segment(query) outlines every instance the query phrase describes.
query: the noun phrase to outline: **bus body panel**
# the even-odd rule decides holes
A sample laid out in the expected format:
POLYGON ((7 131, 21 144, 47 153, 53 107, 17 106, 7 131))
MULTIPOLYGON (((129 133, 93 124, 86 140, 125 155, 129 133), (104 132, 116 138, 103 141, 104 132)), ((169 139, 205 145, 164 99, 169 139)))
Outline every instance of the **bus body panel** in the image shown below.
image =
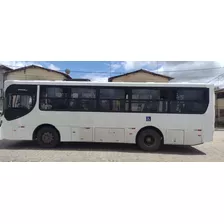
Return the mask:
POLYGON ((111 112, 99 112, 77 111, 41 111, 39 108, 39 94, 40 90, 39 85, 75 85, 110 86, 133 87, 137 86, 152 87, 157 86, 168 87, 173 86, 180 87, 190 87, 186 84, 181 84, 133 83, 119 83, 113 84, 109 83, 90 83, 66 82, 16 81, 9 82, 6 82, 5 89, 13 84, 36 84, 38 87, 36 103, 34 109, 26 115, 20 118, 10 121, 8 121, 2 116, 1 135, 1 139, 18 140, 32 140, 34 131, 39 125, 46 124, 53 125, 59 131, 62 142, 78 141, 91 142, 104 142, 119 143, 123 142, 132 144, 136 143, 136 136, 141 129, 148 126, 157 128, 162 132, 164 139, 164 144, 183 145, 196 145, 211 141, 213 140, 214 124, 214 89, 212 85, 195 84, 194 87, 205 87, 209 88, 209 104, 207 110, 204 114, 177 114, 155 113, 143 113, 111 112))

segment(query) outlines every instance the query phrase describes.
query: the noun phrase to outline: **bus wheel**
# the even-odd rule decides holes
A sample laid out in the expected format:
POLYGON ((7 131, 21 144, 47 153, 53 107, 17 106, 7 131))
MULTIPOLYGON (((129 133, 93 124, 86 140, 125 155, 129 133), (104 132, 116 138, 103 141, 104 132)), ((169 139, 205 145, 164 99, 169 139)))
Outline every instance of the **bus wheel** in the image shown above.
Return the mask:
POLYGON ((37 134, 37 141, 40 146, 44 148, 53 148, 57 146, 59 144, 60 140, 59 134, 55 128, 49 127, 44 127, 40 129, 37 134))
POLYGON ((151 129, 145 129, 140 132, 137 138, 137 144, 142 150, 150 152, 154 152, 159 150, 162 142, 162 138, 160 134, 155 130, 151 129))

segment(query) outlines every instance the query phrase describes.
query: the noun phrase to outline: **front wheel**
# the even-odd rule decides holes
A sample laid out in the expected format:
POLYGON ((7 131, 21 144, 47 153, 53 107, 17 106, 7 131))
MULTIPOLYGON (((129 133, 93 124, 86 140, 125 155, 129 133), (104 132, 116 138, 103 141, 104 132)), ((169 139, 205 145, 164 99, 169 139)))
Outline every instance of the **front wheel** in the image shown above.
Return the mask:
POLYGON ((51 127, 44 127, 40 129, 37 134, 37 141, 40 146, 44 148, 52 148, 56 147, 59 143, 60 142, 60 138, 58 133, 56 129, 51 127))
POLYGON ((142 150, 150 152, 154 152, 159 150, 161 146, 162 142, 162 137, 156 130, 150 129, 145 129, 147 130, 142 130, 139 134, 137 138, 137 144, 142 150))

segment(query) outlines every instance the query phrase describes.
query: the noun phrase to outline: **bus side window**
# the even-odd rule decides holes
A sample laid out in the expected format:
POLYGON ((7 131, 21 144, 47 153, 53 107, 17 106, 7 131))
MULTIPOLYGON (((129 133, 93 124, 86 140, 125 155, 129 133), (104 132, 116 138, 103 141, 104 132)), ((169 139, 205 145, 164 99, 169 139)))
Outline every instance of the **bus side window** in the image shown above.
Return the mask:
POLYGON ((106 88, 101 88, 100 91, 99 103, 100 107, 99 110, 102 111, 123 112, 127 109, 125 109, 126 105, 125 104, 127 95, 124 88, 114 88, 108 87, 106 88))
POLYGON ((176 89, 172 91, 172 98, 170 102, 170 112, 173 113, 193 114, 200 114, 204 113, 208 105, 208 97, 206 97, 206 92, 208 95, 208 89, 202 88, 186 88, 182 87, 184 88, 176 88, 176 89))

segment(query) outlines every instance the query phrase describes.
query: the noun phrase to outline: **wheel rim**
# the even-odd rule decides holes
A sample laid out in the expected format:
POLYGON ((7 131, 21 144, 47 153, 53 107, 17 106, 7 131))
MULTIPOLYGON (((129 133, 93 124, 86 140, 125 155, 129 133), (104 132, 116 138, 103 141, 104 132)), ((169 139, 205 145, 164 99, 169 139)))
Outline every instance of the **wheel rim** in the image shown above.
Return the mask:
POLYGON ((52 143, 54 139, 54 135, 52 133, 48 132, 47 132, 42 135, 42 139, 43 143, 48 144, 52 143))
POLYGON ((144 142, 147 146, 150 146, 154 144, 155 142, 155 138, 153 136, 149 135, 147 135, 146 137, 145 135, 144 142))

